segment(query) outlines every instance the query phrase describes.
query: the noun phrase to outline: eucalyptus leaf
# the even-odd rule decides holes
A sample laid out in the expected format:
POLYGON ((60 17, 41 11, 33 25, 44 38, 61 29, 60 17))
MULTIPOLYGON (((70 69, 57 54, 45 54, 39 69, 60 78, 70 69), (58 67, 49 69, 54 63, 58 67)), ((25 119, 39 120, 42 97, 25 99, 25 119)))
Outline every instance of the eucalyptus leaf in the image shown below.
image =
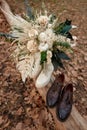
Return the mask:
POLYGON ((58 68, 59 67, 65 69, 61 60, 62 59, 57 58, 59 59, 57 60, 54 58, 52 58, 52 63, 54 67, 54 70, 57 70, 58 68))
POLYGON ((54 68, 56 71, 58 67, 60 67, 64 69, 66 69, 64 67, 61 59, 66 60, 70 60, 70 59, 67 54, 64 53, 64 52, 57 49, 55 50, 53 50, 52 53, 52 62, 54 66, 54 68))
POLYGON ((53 31, 57 34, 61 34, 64 35, 68 32, 69 32, 72 27, 71 25, 67 25, 63 24, 64 25, 60 25, 53 31))
POLYGON ((61 23, 57 26, 54 28, 54 32, 58 35, 59 34, 65 35, 68 31, 69 32, 72 27, 71 25, 71 21, 67 19, 66 20, 66 21, 62 23, 61 23))
POLYGON ((70 60, 70 59, 66 53, 62 51, 58 50, 57 51, 58 53, 57 54, 60 59, 66 60, 70 60))
POLYGON ((58 52, 57 51, 53 51, 52 54, 53 54, 52 57, 52 62, 54 66, 55 71, 58 67, 64 68, 62 69, 65 69, 61 60, 59 56, 58 57, 58 52))
POLYGON ((5 36, 3 37, 14 39, 18 37, 15 37, 10 34, 5 33, 1 32, 0 31, 0 36, 5 36))
POLYGON ((73 40, 72 34, 69 32, 67 32, 66 35, 66 37, 72 40, 73 40))
POLYGON ((70 31, 70 29, 73 27, 70 25, 65 25, 60 32, 60 34, 64 34, 63 35, 70 31))
POLYGON ((25 4, 24 2, 27 14, 30 18, 30 19, 34 20, 34 15, 33 15, 31 7, 30 8, 28 0, 24 0, 25 4))
POLYGON ((57 70, 59 66, 58 63, 55 58, 52 58, 52 63, 54 67, 55 72, 57 70))

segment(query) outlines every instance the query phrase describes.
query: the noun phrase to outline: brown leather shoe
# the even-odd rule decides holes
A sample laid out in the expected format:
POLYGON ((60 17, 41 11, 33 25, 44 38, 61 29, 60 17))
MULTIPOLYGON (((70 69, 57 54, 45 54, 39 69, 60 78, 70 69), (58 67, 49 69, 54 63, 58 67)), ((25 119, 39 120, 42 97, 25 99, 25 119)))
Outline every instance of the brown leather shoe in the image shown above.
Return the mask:
POLYGON ((61 75, 56 76, 56 78, 53 83, 49 90, 48 90, 46 98, 47 105, 50 107, 54 107, 58 101, 60 97, 61 91, 63 86, 64 80, 64 74, 59 74, 61 75))
POLYGON ((71 84, 67 84, 69 85, 65 86, 62 92, 61 96, 60 103, 58 103, 56 111, 57 116, 60 121, 64 121, 68 118, 70 114, 72 109, 73 99, 73 85, 71 84))

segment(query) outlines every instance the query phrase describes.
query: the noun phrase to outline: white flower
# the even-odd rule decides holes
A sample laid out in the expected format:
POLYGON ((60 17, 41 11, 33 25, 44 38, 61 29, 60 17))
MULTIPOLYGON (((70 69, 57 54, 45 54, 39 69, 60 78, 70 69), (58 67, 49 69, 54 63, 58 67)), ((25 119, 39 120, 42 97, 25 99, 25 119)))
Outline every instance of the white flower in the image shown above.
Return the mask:
POLYGON ((57 40, 57 36, 54 34, 52 29, 47 29, 45 32, 45 33, 47 37, 46 42, 48 43, 49 47, 49 49, 51 49, 53 45, 53 42, 57 40))
POLYGON ((57 41, 60 42, 65 42, 67 38, 65 36, 59 35, 57 37, 57 41))
POLYGON ((76 43, 73 43, 69 45, 72 47, 72 48, 76 46, 76 43))
POLYGON ((48 50, 48 44, 47 43, 45 44, 46 43, 41 43, 38 48, 38 49, 41 51, 39 52, 44 51, 48 50))
POLYGON ((30 38, 34 37, 34 39, 37 35, 38 37, 38 31, 34 29, 30 29, 32 30, 29 30, 28 35, 30 38))
POLYGON ((43 26, 46 26, 48 24, 49 18, 46 16, 41 16, 39 17, 38 17, 37 21, 36 19, 37 23, 38 23, 43 26))
POLYGON ((29 41, 28 41, 27 45, 27 49, 31 52, 36 52, 37 50, 37 44, 35 40, 31 40, 29 41))
POLYGON ((78 38, 75 36, 73 36, 74 41, 76 41, 78 38))
POLYGON ((45 32, 41 32, 38 38, 40 42, 45 42, 47 38, 47 36, 45 32))
POLYGON ((73 30, 74 28, 78 28, 76 27, 78 26, 72 25, 73 30))
POLYGON ((51 29, 52 28, 52 24, 48 24, 48 28, 51 29))
POLYGON ((66 39, 66 43, 67 41, 70 45, 71 42, 71 39, 67 38, 66 39))
POLYGON ((77 42, 77 37, 75 36, 73 36, 73 40, 75 41, 71 42, 71 44, 70 44, 72 48, 76 46, 77 42))
POLYGON ((46 31, 40 33, 39 37, 38 38, 41 43, 48 44, 48 48, 51 49, 53 45, 53 42, 57 40, 57 36, 53 33, 52 29, 46 29, 46 31))

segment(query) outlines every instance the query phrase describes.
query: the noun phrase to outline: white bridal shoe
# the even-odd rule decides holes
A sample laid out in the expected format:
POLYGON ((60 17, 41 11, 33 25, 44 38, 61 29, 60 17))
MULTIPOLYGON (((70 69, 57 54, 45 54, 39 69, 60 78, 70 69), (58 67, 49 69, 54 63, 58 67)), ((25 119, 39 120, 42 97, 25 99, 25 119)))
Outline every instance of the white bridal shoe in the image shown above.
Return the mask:
POLYGON ((41 88, 46 86, 49 82, 51 78, 52 73, 54 69, 53 65, 52 64, 52 63, 47 64, 46 62, 45 67, 41 72, 38 77, 37 76, 36 83, 35 84, 37 88, 41 88))
POLYGON ((41 68, 40 61, 40 53, 35 53, 34 57, 34 61, 33 65, 31 69, 31 75, 29 75, 31 79, 32 78, 36 78, 40 72, 42 67, 41 68))

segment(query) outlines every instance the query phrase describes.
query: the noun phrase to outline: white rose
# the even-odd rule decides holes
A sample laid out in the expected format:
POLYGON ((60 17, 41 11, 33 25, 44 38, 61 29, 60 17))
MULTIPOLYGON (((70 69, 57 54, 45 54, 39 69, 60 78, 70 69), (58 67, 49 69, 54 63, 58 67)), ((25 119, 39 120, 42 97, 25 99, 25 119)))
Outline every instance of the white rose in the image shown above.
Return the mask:
POLYGON ((42 43, 40 44, 38 49, 41 51, 46 51, 48 48, 48 44, 42 43))
POLYGON ((52 29, 47 29, 45 32, 47 38, 46 41, 47 45, 48 44, 50 50, 52 48, 53 44, 53 42, 57 40, 57 36, 53 33, 52 29))
POLYGON ((41 42, 42 42, 46 41, 47 37, 47 35, 43 32, 41 33, 40 33, 39 37, 38 37, 41 42))

